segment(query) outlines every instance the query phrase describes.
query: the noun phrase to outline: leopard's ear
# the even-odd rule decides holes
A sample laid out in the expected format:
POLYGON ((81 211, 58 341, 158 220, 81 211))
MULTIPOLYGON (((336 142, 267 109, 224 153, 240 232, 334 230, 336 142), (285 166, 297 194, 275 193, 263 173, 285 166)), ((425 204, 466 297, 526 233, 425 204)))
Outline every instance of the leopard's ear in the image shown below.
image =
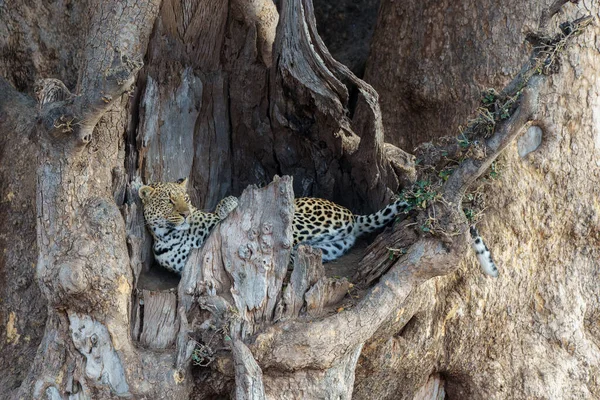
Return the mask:
POLYGON ((138 192, 139 196, 142 200, 146 200, 148 198, 154 193, 155 189, 149 186, 141 186, 138 192))
POLYGON ((179 178, 181 179, 177 180, 177 183, 184 188, 187 189, 188 178, 179 178))

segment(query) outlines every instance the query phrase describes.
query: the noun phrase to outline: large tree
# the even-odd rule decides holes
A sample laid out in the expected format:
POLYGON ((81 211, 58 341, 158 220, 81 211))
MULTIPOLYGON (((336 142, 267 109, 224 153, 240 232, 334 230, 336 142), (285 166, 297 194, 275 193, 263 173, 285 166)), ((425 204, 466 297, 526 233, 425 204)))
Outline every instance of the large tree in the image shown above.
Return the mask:
POLYGON ((590 24, 599 6, 562 1, 490 2, 382 1, 364 82, 333 58, 318 34, 311 0, 208 1, 91 1, 11 3, 0 4, 0 195, 2 299, 1 386, 16 398, 207 398, 229 395, 239 398, 351 398, 405 398, 430 396, 513 398, 598 396, 598 299, 593 280, 598 251, 600 218, 596 203, 598 170, 597 75, 599 59, 590 24), (202 249, 193 254, 180 281, 154 267, 136 190, 142 182, 176 179, 189 176, 192 203, 209 210, 226 194, 240 195, 240 206, 216 228, 202 249), (292 197, 308 195, 330 198, 357 211, 369 212, 383 205, 400 189, 414 209, 367 247, 361 260, 350 258, 334 267, 321 264, 318 251, 300 246, 290 274, 292 197), (485 280, 468 256, 468 225, 481 220, 502 271, 499 280, 485 280))

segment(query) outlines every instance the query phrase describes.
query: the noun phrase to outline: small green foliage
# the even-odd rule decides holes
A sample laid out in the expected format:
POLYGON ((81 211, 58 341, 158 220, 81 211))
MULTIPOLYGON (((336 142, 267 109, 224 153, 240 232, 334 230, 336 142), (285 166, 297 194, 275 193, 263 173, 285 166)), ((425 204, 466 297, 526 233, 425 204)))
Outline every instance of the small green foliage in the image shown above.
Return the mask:
POLYGON ((427 208, 428 204, 436 198, 438 194, 431 186, 431 182, 427 180, 420 180, 415 183, 411 189, 402 191, 399 197, 408 203, 407 211, 418 209, 423 209, 427 208))
POLYGON ((489 88, 483 92, 482 101, 483 105, 488 105, 493 103, 497 100, 498 96, 498 94, 493 88, 489 88))
POLYGON ((461 134, 461 135, 458 139, 459 146, 462 148, 467 148, 470 146, 470 142, 468 138, 463 134, 461 134))
POLYGON ((433 224, 435 223, 435 219, 430 216, 424 223, 419 226, 420 230, 425 233, 434 233, 434 228, 433 224))
POLYGON ((475 212, 472 208, 464 208, 463 211, 470 225, 473 221, 474 223, 475 212))
POLYGON ((193 365, 204 367, 208 366, 215 359, 214 352, 210 347, 205 345, 201 343, 196 342, 196 346, 193 351, 191 358, 192 358, 193 365))
POLYGON ((424 180, 420 180, 416 182, 416 184, 420 189, 424 189, 430 184, 429 181, 424 180))
POLYGON ((447 181, 449 177, 452 173, 454 170, 454 168, 445 168, 445 169, 439 172, 438 176, 444 180, 442 181, 447 181))
POLYGON ((499 177, 500 173, 498 166, 497 161, 493 161, 490 167, 490 172, 489 174, 490 178, 495 179, 496 179, 499 177))
POLYGON ((431 225, 429 222, 420 226, 421 231, 427 233, 431 232, 431 225))

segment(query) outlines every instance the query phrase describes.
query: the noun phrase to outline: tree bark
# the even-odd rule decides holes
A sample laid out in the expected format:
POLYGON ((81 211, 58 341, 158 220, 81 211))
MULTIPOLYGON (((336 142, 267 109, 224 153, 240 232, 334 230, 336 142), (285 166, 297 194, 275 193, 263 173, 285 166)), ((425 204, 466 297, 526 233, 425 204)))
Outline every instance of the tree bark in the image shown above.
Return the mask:
MULTIPOLYGON (((507 147, 498 164, 499 177, 484 184, 486 213, 479 227, 501 272, 498 281, 483 280, 472 256, 461 262, 456 273, 431 280, 414 290, 400 309, 402 324, 384 328, 366 343, 358 363, 354 397, 359 399, 380 398, 414 398, 431 376, 440 376, 448 398, 498 399, 561 398, 596 398, 600 394, 596 380, 586 378, 597 369, 597 297, 591 284, 598 257, 598 215, 589 199, 596 197, 598 174, 595 105, 598 100, 596 82, 598 56, 593 40, 597 26, 589 26, 590 31, 578 37, 561 64, 561 73, 549 78, 550 82, 540 90, 541 106, 532 125, 507 147)), ((407 150, 465 127, 484 90, 492 87, 498 90, 518 71, 530 45, 522 41, 527 32, 557 32, 558 23, 587 14, 598 15, 597 5, 559 1, 506 3, 470 2, 382 2, 365 78, 380 94, 386 140, 407 150)))
MULTIPOLYGON (((276 8, 272 0, 187 2, 168 0, 142 3, 110 1, 45 5, 40 8, 55 24, 44 22, 25 5, 5 5, 3 49, 12 55, 1 67, 0 94, 1 193, 0 216, 9 225, 0 243, 8 249, 0 258, 2 273, 13 281, 1 287, 9 301, 1 305, 6 337, 0 351, 9 358, 37 347, 37 354, 17 363, 5 379, 12 398, 208 398, 227 395, 238 398, 371 398, 459 396, 541 395, 535 384, 519 391, 516 371, 504 382, 498 367, 491 390, 467 368, 471 365, 489 366, 463 348, 502 349, 465 332, 457 316, 469 313, 470 320, 481 321, 476 308, 460 309, 461 295, 482 290, 465 284, 452 310, 436 304, 454 304, 451 289, 466 253, 468 222, 462 210, 462 199, 504 150, 509 161, 519 134, 533 124, 548 134, 542 118, 551 112, 539 99, 550 96, 560 78, 547 77, 555 60, 545 52, 570 43, 576 36, 566 31, 538 45, 529 60, 510 65, 516 76, 501 95, 514 99, 502 119, 499 111, 489 136, 469 127, 469 148, 463 151, 453 138, 419 148, 419 166, 414 156, 384 140, 390 112, 380 110, 378 92, 333 58, 318 33, 311 0, 282 0, 276 8), (300 245, 289 272, 294 196, 312 195, 330 198, 359 211, 376 210, 403 186, 407 190, 424 179, 438 179, 437 196, 403 218, 372 243, 354 276, 337 277, 321 264, 319 251, 300 245), (137 194, 139 183, 190 177, 192 203, 209 210, 226 194, 241 194, 238 208, 216 227, 202 248, 192 254, 180 281, 155 268, 137 194), (445 285, 435 302, 424 303, 423 293, 438 282, 445 285), (31 296, 44 295, 25 305, 18 292, 22 286, 31 296), (358 105, 351 116, 350 92, 358 92, 358 105), (440 179, 438 166, 453 167, 446 179, 440 179), (65 10, 80 22, 80 30, 64 15, 65 10), (12 215, 20 208, 29 212, 20 220, 12 215), (451 165, 442 151, 461 160, 451 165), (51 50, 64 38, 60 53, 51 50), (433 230, 421 229, 434 218, 433 230), (31 265, 36 254, 35 284, 31 265), (446 324, 456 328, 458 333, 446 332, 446 324)), ((571 226, 578 246, 597 236, 597 215, 591 206, 583 207, 587 223, 571 226)), ((557 145, 554 152, 534 152, 525 159, 534 167, 552 173, 542 153, 561 165, 559 155, 578 151, 557 145)), ((383 0, 374 50, 381 49, 390 6, 383 0)), ((536 9, 545 26, 561 8, 559 3, 536 9)), ((540 132, 534 131, 516 146, 521 153, 530 149, 540 132)), ((596 352, 583 338, 591 354, 574 359, 592 366, 596 352)), ((590 38, 579 40, 576 54, 589 54, 590 38)), ((570 28, 583 30, 590 22, 584 18, 570 28)), ((580 256, 592 261, 597 250, 591 249, 580 256)), ((393 59, 381 61, 385 72, 393 59)), ((445 125, 444 136, 455 136, 445 125)), ((584 388, 596 394, 594 383, 584 388)), ((592 322, 595 314, 583 313, 592 322)))

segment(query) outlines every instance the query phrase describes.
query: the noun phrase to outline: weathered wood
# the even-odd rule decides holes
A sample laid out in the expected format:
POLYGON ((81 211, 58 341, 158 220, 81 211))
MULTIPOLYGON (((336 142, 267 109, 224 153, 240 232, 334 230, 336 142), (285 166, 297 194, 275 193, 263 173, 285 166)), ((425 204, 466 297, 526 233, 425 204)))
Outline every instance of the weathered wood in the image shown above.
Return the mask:
POLYGON ((380 235, 368 246, 363 257, 360 262, 360 267, 356 272, 352 279, 353 283, 358 284, 364 287, 369 287, 388 271, 395 261, 404 255, 409 247, 418 240, 418 233, 410 226, 412 220, 406 220, 394 225, 393 229, 387 229, 380 235), (393 243, 393 247, 389 246, 393 243))
POLYGON ((145 183, 156 181, 173 181, 185 177, 190 178, 192 204, 201 209, 212 209, 230 190, 232 164, 228 98, 227 93, 228 79, 221 65, 221 55, 223 50, 228 17, 229 4, 218 0, 182 2, 175 0, 163 1, 153 36, 148 45, 148 62, 141 80, 146 82, 140 102, 140 117, 137 142, 139 174, 145 183))
POLYGON ((376 332, 381 323, 393 317, 415 285, 420 284, 434 274, 446 273, 457 266, 467 244, 455 242, 452 246, 446 246, 436 239, 422 238, 411 246, 405 255, 396 261, 390 270, 366 294, 355 307, 320 320, 310 322, 286 321, 270 328, 256 337, 251 349, 262 368, 275 367, 281 370, 290 371, 305 368, 331 368, 350 346, 363 343, 376 332), (268 340, 269 346, 264 346, 268 340))
POLYGON ((340 126, 350 126, 344 109, 348 96, 346 87, 329 71, 313 47, 306 26, 304 9, 300 1, 281 1, 280 10, 280 17, 274 49, 277 64, 271 81, 270 110, 272 128, 276 131, 273 146, 282 173, 294 176, 300 175, 304 178, 294 180, 294 189, 296 197, 312 195, 335 199, 335 179, 340 176, 339 167, 335 159, 343 154, 343 137, 347 135, 356 136, 349 130, 343 131, 340 126), (296 151, 290 152, 290 147, 296 151))
POLYGON ((232 147, 232 189, 234 194, 240 193, 250 184, 267 185, 271 180, 273 175, 282 173, 278 165, 278 156, 273 150, 279 134, 273 127, 270 105, 270 83, 273 68, 269 68, 278 58, 274 53, 273 43, 276 34, 278 15, 273 0, 258 0, 248 1, 242 0, 232 2, 228 29, 230 34, 226 42, 227 59, 224 66, 225 70, 229 71, 228 79, 228 93, 229 117, 231 124, 231 141, 236 144, 232 147))
POLYGON ((191 357, 195 348, 195 343, 189 336, 193 331, 188 322, 186 313, 188 312, 183 305, 178 306, 179 327, 176 345, 177 349, 176 360, 176 367, 178 375, 185 377, 183 374, 189 369, 191 357))
MULTIPOLYGON (((419 284, 432 277, 446 274, 456 269, 461 255, 466 248, 467 239, 466 235, 467 225, 460 206, 465 189, 483 173, 482 162, 475 161, 468 159, 457 168, 445 184, 443 190, 444 200, 431 206, 439 224, 443 225, 447 234, 443 241, 425 236, 410 246, 378 284, 371 289, 355 308, 344 313, 343 317, 335 315, 315 323, 303 324, 296 322, 285 322, 278 327, 273 327, 266 333, 257 337, 252 349, 261 364, 288 370, 310 367, 316 368, 330 366, 349 345, 361 343, 365 338, 363 334, 370 338, 377 330, 375 321, 382 322, 390 318, 415 285, 419 284), (323 335, 310 335, 314 332, 332 332, 331 336, 323 335), (269 340, 269 353, 264 352, 264 340, 269 340), (352 332, 343 337, 337 337, 336 332, 352 332), (372 323, 365 324, 365 319, 374 318, 372 323), (337 347, 337 352, 331 351, 333 347, 337 347)), ((524 89, 521 102, 510 118, 498 126, 495 132, 485 144, 490 148, 483 163, 491 163, 508 144, 514 140, 523 127, 533 117, 537 104, 537 96, 543 76, 529 79, 529 86, 524 89)))
MULTIPOLYGON (((122 203, 124 191, 122 166, 124 153, 119 151, 120 135, 125 126, 127 97, 121 96, 129 91, 135 79, 158 8, 158 3, 112 2, 108 1, 93 9, 80 30, 89 34, 83 41, 82 58, 77 96, 41 96, 39 107, 33 107, 27 117, 40 123, 22 126, 21 134, 37 138, 41 147, 37 177, 37 192, 39 260, 36 270, 38 281, 48 302, 52 321, 48 326, 30 373, 20 387, 19 398, 40 398, 45 394, 52 397, 111 398, 116 396, 135 395, 154 397, 184 398, 190 383, 176 382, 171 371, 172 355, 151 353, 133 346, 129 321, 130 304, 133 279, 131 271, 140 271, 140 229, 144 225, 129 218, 129 230, 134 260, 130 267, 125 240, 126 228, 115 202, 122 203), (122 21, 129 21, 128 29, 120 29, 122 21)), ((127 209, 133 217, 137 211, 134 205, 127 209)))
MULTIPOLYGON (((184 298, 191 296, 200 296, 201 301, 212 304, 224 302, 238 313, 242 323, 242 338, 254 333, 257 329, 272 320, 281 289, 291 251, 292 191, 290 177, 277 178, 265 189, 249 187, 240 197, 238 207, 224 220, 215 229, 200 251, 201 264, 185 270, 181 283, 184 298), (222 298, 212 300, 211 297, 222 298)), ((183 304, 192 304, 187 300, 183 300, 183 304)))
POLYGON ((158 181, 175 181, 181 178, 190 176, 194 155, 194 128, 201 109, 203 84, 194 74, 192 67, 181 71, 178 77, 173 77, 168 81, 159 83, 152 75, 147 76, 145 88, 140 103, 140 119, 138 141, 138 146, 141 156, 140 163, 144 164, 143 179, 146 183, 158 181), (170 90, 165 89, 170 85, 175 86, 170 90))
POLYGON ((108 385, 111 391, 120 396, 127 396, 131 395, 127 382, 122 362, 115 350, 113 346, 111 337, 107 328, 102 324, 94 320, 89 316, 76 313, 69 313, 69 318, 71 335, 75 348, 86 358, 85 367, 85 373, 86 377, 97 384, 104 385, 108 385))
POLYGON ((324 277, 325 272, 321 260, 322 256, 320 250, 315 249, 308 246, 301 245, 297 248, 292 273, 288 284, 283 291, 283 305, 284 309, 282 319, 294 318, 299 316, 301 310, 305 304, 305 294, 309 288, 315 284, 320 278, 324 277))
MULTIPOLYGON (((399 148, 394 154, 386 153, 384 149, 384 132, 378 94, 367 82, 357 77, 344 65, 334 59, 321 39, 317 31, 312 0, 301 0, 304 11, 303 16, 318 56, 322 57, 329 71, 340 80, 348 81, 358 89, 359 95, 359 102, 351 125, 353 132, 361 138, 357 150, 349 154, 349 161, 352 165, 351 176, 356 194, 361 197, 361 203, 366 203, 369 210, 376 210, 383 204, 387 203, 399 186, 400 181, 387 157, 388 154, 398 157, 396 163, 402 163, 404 168, 408 168, 414 175, 414 164, 402 162, 411 158, 399 148)), ((343 121, 339 126, 349 130, 343 121)))
MULTIPOLYGON (((317 35, 310 1, 281 1, 282 18, 273 54, 269 51, 275 37, 276 9, 271 1, 237 2, 163 1, 160 20, 153 26, 158 4, 103 2, 85 21, 78 95, 32 105, 39 113, 39 119, 10 114, 10 125, 1 120, 2 127, 25 126, 23 138, 36 137, 43 146, 38 176, 39 284, 49 302, 50 320, 31 373, 23 383, 20 397, 68 397, 109 398, 120 395, 154 398, 186 398, 191 384, 189 362, 196 340, 205 340, 208 332, 222 340, 213 346, 221 353, 231 332, 239 374, 238 395, 293 398, 350 398, 357 359, 366 340, 374 338, 383 327, 408 319, 400 309, 409 292, 428 278, 453 271, 465 252, 466 235, 451 238, 393 231, 395 247, 407 248, 391 261, 381 238, 363 266, 364 280, 368 285, 379 281, 356 306, 322 319, 321 310, 344 295, 346 285, 322 276, 322 266, 314 254, 305 257, 306 265, 294 269, 288 292, 282 294, 291 246, 292 182, 284 177, 262 190, 251 188, 242 197, 244 204, 215 230, 205 247, 192 256, 181 281, 178 312, 173 297, 161 292, 148 313, 129 319, 130 301, 147 249, 138 205, 125 206, 125 225, 119 209, 124 193, 122 131, 138 122, 126 121, 128 99, 120 96, 130 89, 142 55, 151 62, 142 74, 145 86, 137 100, 145 110, 139 124, 139 165, 127 160, 129 178, 175 179, 190 173, 194 203, 203 206, 215 202, 232 187, 232 167, 245 181, 268 182, 275 171, 297 175, 297 194, 316 194, 376 209, 398 187, 400 173, 412 173, 411 157, 385 144, 376 92, 334 62, 317 35), (351 122, 348 116, 348 91, 340 77, 358 86, 362 103, 351 122), (150 346, 170 346, 177 331, 177 348, 156 352, 134 346, 128 326, 150 346), (162 324, 172 325, 172 331, 150 332, 162 324), (144 48, 152 29, 154 34, 148 55, 144 48), (306 300, 309 315, 297 319, 306 300), (250 145, 236 153, 242 138, 250 145)), ((483 165, 467 160, 445 187, 450 204, 434 206, 452 232, 463 232, 466 224, 458 208, 464 187, 482 173, 483 165)), ((493 158, 513 140, 516 131, 533 115, 524 100, 520 110, 487 144, 493 158)), ((6 337, 14 344, 24 333, 11 313, 6 337)), ((215 371, 232 377, 229 356, 216 355, 215 371)), ((19 113, 28 113, 22 98, 17 100, 19 113)), ((3 119, 5 94, 0 93, 3 119)))
POLYGON ((283 374, 279 373, 265 374, 263 380, 267 394, 267 398, 272 399, 298 400, 309 399, 333 399, 350 400, 352 396, 355 376, 354 372, 362 349, 362 344, 348 349, 336 364, 325 370, 311 369, 305 369, 297 371, 293 374, 289 373, 283 374))
MULTIPOLYGON (((121 215, 114 202, 113 171, 122 161, 118 148, 118 130, 124 126, 122 95, 129 90, 141 65, 137 62, 144 52, 151 25, 158 11, 158 2, 149 2, 142 6, 119 2, 106 2, 92 11, 87 27, 90 35, 84 43, 82 65, 80 71, 78 96, 65 101, 49 102, 39 106, 39 115, 30 116, 40 120, 35 132, 42 147, 37 176, 37 193, 39 260, 36 270, 38 281, 49 303, 68 312, 73 342, 76 349, 66 355, 63 362, 70 363, 79 359, 78 353, 86 357, 86 366, 77 366, 84 382, 82 386, 87 396, 110 392, 122 394, 129 393, 128 379, 137 372, 138 360, 134 360, 128 325, 129 305, 132 281, 125 241, 125 229, 121 215), (112 107, 116 111, 113 119, 99 123, 102 116, 112 107), (131 21, 133 29, 128 30, 118 29, 121 18, 131 21), (118 352, 114 350, 113 339, 118 341, 118 352)), ((60 369, 52 369, 50 362, 38 369, 38 376, 30 376, 21 387, 21 396, 30 397, 33 388, 45 385, 61 374, 60 369)), ((36 358, 35 363, 56 357, 51 347, 45 347, 46 356, 36 358)), ((59 329, 47 331, 46 335, 65 336, 66 325, 59 329)), ((64 394, 64 383, 56 387, 64 394)))
POLYGON ((153 349, 164 349, 172 346, 176 337, 178 332, 177 315, 177 299, 176 292, 172 291, 166 291, 158 292, 143 290, 143 318, 140 342, 143 345, 153 349))
POLYGON ((240 339, 233 339, 232 348, 235 370, 236 392, 236 400, 263 400, 267 398, 265 394, 262 371, 256 362, 247 346, 240 339))
MULTIPOLYGON (((139 276, 142 271, 147 271, 153 259, 151 247, 152 240, 150 235, 146 230, 141 203, 139 201, 125 204, 123 209, 127 235, 127 242, 130 258, 130 264, 134 278, 134 286, 137 286, 139 276)), ((131 199, 138 197, 132 193, 137 192, 137 188, 140 184, 134 183, 127 188, 128 195, 126 196, 131 199)))

